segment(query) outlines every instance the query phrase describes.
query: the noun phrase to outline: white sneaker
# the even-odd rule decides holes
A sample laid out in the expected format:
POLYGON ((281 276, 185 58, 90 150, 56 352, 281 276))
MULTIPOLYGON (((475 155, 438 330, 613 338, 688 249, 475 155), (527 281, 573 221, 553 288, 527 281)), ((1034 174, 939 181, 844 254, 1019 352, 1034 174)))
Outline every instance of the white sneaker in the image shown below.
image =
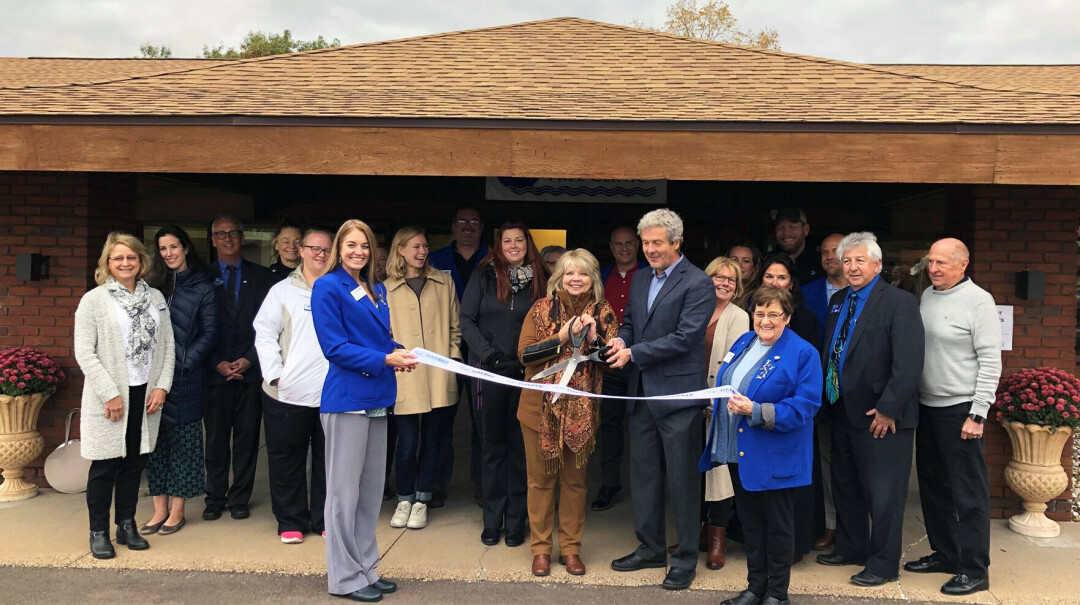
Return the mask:
POLYGON ((410 519, 410 515, 413 505, 407 501, 400 501, 390 522, 390 526, 393 528, 405 528, 410 519))
POLYGON ((421 529, 427 526, 427 504, 420 502, 416 502, 412 507, 411 513, 408 518, 407 527, 410 529, 421 529))

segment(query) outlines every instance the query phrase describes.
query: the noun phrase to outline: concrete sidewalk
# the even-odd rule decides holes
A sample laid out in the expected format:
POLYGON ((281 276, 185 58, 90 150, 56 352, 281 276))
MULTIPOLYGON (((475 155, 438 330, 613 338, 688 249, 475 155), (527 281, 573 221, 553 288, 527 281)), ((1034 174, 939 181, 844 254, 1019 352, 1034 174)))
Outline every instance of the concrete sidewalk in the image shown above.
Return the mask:
MULTIPOLYGON (((281 544, 269 503, 264 450, 249 519, 237 521, 226 516, 212 523, 201 520, 202 499, 189 502, 186 529, 172 536, 150 536, 151 549, 136 553, 118 545, 116 559, 98 561, 89 556, 87 520, 84 494, 66 495, 45 488, 38 497, 18 503, 0 503, 0 565, 72 568, 158 569, 320 575, 325 573, 324 541, 311 535, 302 545, 281 544)), ((551 576, 537 579, 530 574, 531 555, 529 547, 484 546, 480 541, 480 511, 472 499, 467 477, 467 452, 460 451, 458 468, 446 508, 429 511, 429 526, 422 530, 391 529, 388 523, 396 502, 384 502, 377 537, 383 556, 380 572, 393 579, 560 583, 599 586, 648 586, 641 594, 642 603, 662 599, 665 593, 657 589, 665 570, 655 569, 620 574, 610 568, 610 560, 631 552, 636 547, 628 492, 624 489, 614 509, 587 513, 582 559, 589 571, 585 576, 570 576, 553 561, 551 576)), ((947 598, 938 591, 948 576, 901 573, 900 581, 876 588, 861 588, 847 580, 860 569, 827 567, 814 563, 813 553, 792 569, 791 593, 797 603, 799 595, 826 595, 921 601, 950 601, 968 603, 1078 603, 1080 596, 1071 581, 1080 569, 1080 524, 1065 524, 1059 539, 1030 539, 1009 531, 1004 521, 993 521, 991 539, 991 590, 964 598, 947 598)), ((692 588, 738 592, 745 588, 745 559, 740 544, 729 542, 726 567, 720 571, 707 570, 703 556, 692 588)), ((929 553, 913 478, 905 524, 906 561, 929 553)), ((152 514, 151 499, 141 497, 137 522, 145 522, 152 514)))

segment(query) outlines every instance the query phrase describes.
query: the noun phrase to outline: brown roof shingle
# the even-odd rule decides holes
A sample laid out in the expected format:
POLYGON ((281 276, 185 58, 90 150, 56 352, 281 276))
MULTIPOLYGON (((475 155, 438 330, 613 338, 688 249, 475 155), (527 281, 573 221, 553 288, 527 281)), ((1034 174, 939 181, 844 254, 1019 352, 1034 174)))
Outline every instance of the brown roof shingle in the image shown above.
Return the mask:
POLYGON ((1080 95, 1001 89, 934 79, 928 74, 899 73, 894 66, 880 67, 728 45, 573 18, 559 19, 224 63, 150 76, 137 75, 89 85, 76 84, 0 90, 0 116, 217 116, 565 120, 704 122, 1062 124, 1080 124, 1080 95))
POLYGON ((122 79, 128 77, 153 75, 221 64, 229 61, 200 59, 144 59, 128 58, 124 59, 78 58, 14 58, 0 57, 0 88, 14 88, 84 84, 122 79))
POLYGON ((954 65, 932 64, 881 64, 876 66, 891 72, 988 89, 1039 92, 1074 95, 1080 94, 1080 65, 954 65))

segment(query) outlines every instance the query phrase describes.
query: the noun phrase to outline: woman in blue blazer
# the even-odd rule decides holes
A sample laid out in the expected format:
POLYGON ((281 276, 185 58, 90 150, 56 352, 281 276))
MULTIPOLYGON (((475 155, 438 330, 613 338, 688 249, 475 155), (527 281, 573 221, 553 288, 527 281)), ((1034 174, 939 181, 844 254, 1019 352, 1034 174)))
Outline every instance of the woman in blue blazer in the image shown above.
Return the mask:
POLYGON ((820 357, 814 347, 786 328, 795 309, 789 290, 764 285, 754 293, 750 308, 754 331, 741 336, 733 345, 718 373, 717 386, 732 385, 738 394, 714 401, 708 443, 698 465, 703 472, 723 463, 728 465, 735 493, 736 508, 743 524, 748 571, 748 589, 721 605, 757 605, 761 603, 786 603, 794 550, 794 510, 795 488, 811 484, 814 416, 821 404, 822 380, 820 357))
POLYGON ((360 220, 348 220, 340 227, 334 240, 324 275, 314 282, 310 307, 318 340, 329 367, 322 392, 320 416, 325 435, 325 454, 327 493, 324 512, 329 593, 364 602, 373 602, 396 590, 396 585, 376 574, 379 558, 375 532, 381 501, 386 462, 387 408, 394 406, 396 395, 395 371, 409 371, 417 364, 416 357, 392 341, 385 287, 374 281, 370 266, 376 238, 368 225, 360 220))

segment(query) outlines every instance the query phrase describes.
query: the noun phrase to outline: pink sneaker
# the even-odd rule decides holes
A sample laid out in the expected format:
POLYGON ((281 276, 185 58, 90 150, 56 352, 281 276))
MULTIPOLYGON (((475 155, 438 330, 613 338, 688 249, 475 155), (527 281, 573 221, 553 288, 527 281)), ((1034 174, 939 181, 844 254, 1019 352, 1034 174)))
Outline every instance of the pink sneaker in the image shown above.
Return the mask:
POLYGON ((298 531, 287 531, 281 533, 280 536, 281 542, 287 544, 295 544, 304 542, 303 534, 298 531))
POLYGON ((326 536, 326 532, 325 530, 321 532, 321 535, 325 540, 326 536))

